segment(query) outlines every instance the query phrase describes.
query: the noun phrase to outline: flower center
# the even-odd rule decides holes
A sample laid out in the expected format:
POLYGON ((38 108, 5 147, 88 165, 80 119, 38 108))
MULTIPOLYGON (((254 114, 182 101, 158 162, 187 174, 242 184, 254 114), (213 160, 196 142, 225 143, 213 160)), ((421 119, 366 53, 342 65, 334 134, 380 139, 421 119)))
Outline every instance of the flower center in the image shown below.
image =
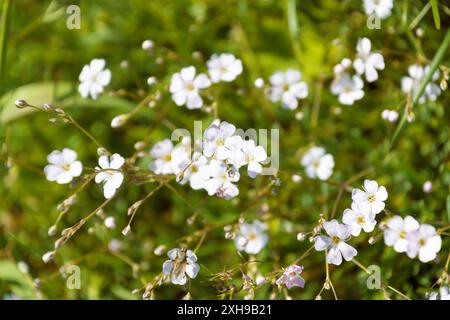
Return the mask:
POLYGON ((340 238, 336 236, 333 236, 331 239, 333 244, 338 244, 340 242, 340 238))
POLYGON ((62 169, 65 171, 69 171, 70 169, 70 164, 66 164, 68 163, 62 165, 62 169))
POLYGON ((365 217, 360 216, 362 217, 358 217, 357 219, 357 223, 360 225, 363 225, 365 221, 364 218, 365 217))
POLYGON ((424 239, 420 239, 419 242, 419 244, 421 247, 426 245, 426 240, 424 239))
POLYGON ((368 197, 368 201, 371 202, 371 203, 376 201, 376 196, 373 194, 369 194, 368 197))
POLYGON ((171 159, 171 154, 166 154, 163 159, 165 159, 163 160, 167 162, 171 161, 172 157, 171 159))
POLYGON ((403 230, 399 233, 399 237, 402 239, 405 239, 407 235, 407 233, 403 230))
POLYGON ((189 83, 186 85, 186 89, 189 91, 194 91, 195 89, 195 85, 194 87, 193 83, 189 83))
POLYGON ((282 90, 285 92, 287 92, 289 89, 289 85, 287 84, 285 84, 282 86, 282 90))
POLYGON ((224 139, 222 137, 218 137, 216 141, 216 145, 219 146, 223 146, 224 144, 224 139))

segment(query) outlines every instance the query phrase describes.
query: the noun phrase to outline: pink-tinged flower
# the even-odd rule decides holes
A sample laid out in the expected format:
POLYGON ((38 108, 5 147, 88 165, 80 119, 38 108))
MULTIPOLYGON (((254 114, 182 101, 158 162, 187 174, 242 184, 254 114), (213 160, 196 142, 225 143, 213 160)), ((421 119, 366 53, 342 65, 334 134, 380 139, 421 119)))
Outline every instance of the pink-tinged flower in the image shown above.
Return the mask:
POLYGON ((301 266, 296 265, 292 265, 285 269, 283 273, 280 277, 276 282, 276 283, 280 288, 283 284, 289 289, 290 289, 295 286, 297 286, 303 288, 305 284, 305 281, 300 275, 304 268, 301 266))

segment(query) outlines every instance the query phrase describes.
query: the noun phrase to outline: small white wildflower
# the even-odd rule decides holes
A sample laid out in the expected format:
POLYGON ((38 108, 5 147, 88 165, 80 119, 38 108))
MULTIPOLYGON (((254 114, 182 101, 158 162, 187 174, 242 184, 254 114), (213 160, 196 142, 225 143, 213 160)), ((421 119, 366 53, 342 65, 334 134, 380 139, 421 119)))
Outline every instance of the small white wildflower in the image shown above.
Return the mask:
POLYGON ((64 148, 62 151, 56 150, 49 154, 47 158, 49 165, 45 166, 44 170, 47 180, 51 181, 55 181, 59 184, 66 184, 71 182, 73 178, 81 175, 82 171, 82 163, 76 160, 77 156, 76 152, 68 148, 64 148))
POLYGON ((186 274, 189 278, 193 279, 196 277, 200 269, 199 265, 197 263, 197 257, 193 251, 184 248, 180 249, 178 248, 174 248, 167 253, 167 256, 171 259, 165 261, 163 265, 163 271, 164 275, 170 277, 171 283, 178 285, 182 285, 186 284, 187 280, 186 274))
POLYGON ((308 95, 308 85, 304 82, 300 81, 302 75, 298 70, 289 69, 285 72, 276 71, 270 78, 271 87, 270 94, 270 101, 275 102, 281 101, 283 108, 292 110, 298 108, 298 99, 305 99, 308 95))
POLYGON ((343 222, 351 228, 351 234, 354 236, 358 236, 361 232, 363 230, 368 233, 373 231, 375 227, 376 223, 371 214, 370 207, 362 204, 358 205, 357 203, 353 202, 350 209, 345 209, 343 213, 343 222))
POLYGON ((391 11, 393 7, 393 0, 363 0, 364 8, 366 15, 374 15, 381 19, 387 18, 391 15, 391 11))
POLYGON ((89 65, 85 65, 82 70, 79 76, 80 86, 79 84, 78 90, 83 98, 86 98, 90 95, 95 101, 103 91, 105 86, 109 85, 111 78, 111 71, 108 69, 104 69, 106 64, 104 59, 93 59, 89 65))
POLYGON ((244 251, 248 254, 256 254, 260 252, 266 245, 268 241, 268 236, 266 233, 267 226, 263 223, 258 220, 256 220, 251 223, 240 223, 239 228, 239 232, 236 236, 235 241, 235 245, 239 251, 244 251))
POLYGON ((110 158, 107 156, 101 156, 98 161, 100 167, 95 167, 98 172, 95 177, 96 184, 103 183, 104 197, 108 199, 112 198, 116 192, 116 191, 121 185, 124 179, 124 176, 120 169, 123 165, 125 163, 125 159, 121 156, 115 152, 110 158))
POLYGON ((382 55, 378 53, 371 52, 371 43, 370 39, 366 38, 360 38, 358 41, 356 49, 357 49, 357 58, 353 61, 353 66, 357 73, 360 75, 364 74, 367 81, 372 82, 376 81, 378 78, 377 68, 379 70, 383 70, 385 66, 384 59, 382 55))
POLYGON ((384 232, 384 241, 387 246, 393 246, 395 251, 401 253, 407 251, 408 247, 408 235, 419 228, 419 224, 414 218, 410 216, 406 216, 404 219, 398 215, 389 219, 386 224, 387 228, 384 232))
POLYGON ((301 160, 301 164, 306 168, 306 175, 311 178, 318 178, 321 180, 327 180, 332 174, 334 166, 334 160, 332 154, 326 154, 324 149, 321 147, 313 147, 304 154, 301 160))
MULTIPOLYGON (((430 69, 429 65, 424 67, 417 64, 413 64, 408 69, 408 76, 402 77, 401 82, 402 91, 410 94, 414 97, 418 93, 421 83, 423 79, 430 69)), ((439 79, 439 70, 436 70, 432 76, 432 81, 426 85, 424 93, 419 97, 419 103, 424 103, 428 100, 434 102, 441 93, 440 87, 437 84, 433 82, 439 79)))
POLYGON ((336 265, 340 265, 342 262, 342 257, 347 261, 353 260, 353 257, 357 255, 357 250, 351 246, 346 243, 351 233, 351 229, 347 226, 339 223, 334 219, 324 223, 323 227, 326 232, 329 236, 316 236, 314 239, 315 243, 314 246, 317 251, 322 251, 328 248, 327 258, 326 256, 327 263, 336 265))
POLYGON ((203 107, 203 101, 199 93, 199 90, 209 87, 211 85, 211 81, 209 79, 206 74, 198 74, 196 77, 196 71, 194 65, 189 67, 184 68, 179 72, 174 74, 171 79, 171 83, 169 89, 172 94, 172 100, 179 106, 186 105, 188 109, 197 109, 203 107))
POLYGON ((229 199, 233 198, 239 194, 239 190, 233 182, 237 182, 240 177, 238 172, 228 168, 224 163, 216 160, 212 160, 209 166, 210 177, 204 184, 204 188, 208 193, 210 195, 215 195, 222 198, 229 199))
POLYGON ((242 73, 243 69, 242 62, 238 59, 232 54, 226 53, 219 54, 221 55, 213 54, 207 62, 208 71, 212 82, 216 83, 220 81, 230 82, 234 80, 242 73))
POLYGON ((437 254, 441 248, 442 240, 440 236, 434 227, 428 224, 422 224, 418 229, 411 232, 407 235, 407 239, 408 243, 407 248, 407 254, 410 258, 414 258, 418 256, 420 261, 425 263, 431 261, 435 259, 437 254))
POLYGON ((377 182, 373 180, 365 180, 364 183, 363 190, 356 188, 352 190, 352 200, 362 207, 364 208, 367 207, 370 209, 371 219, 373 219, 375 215, 379 213, 384 209, 385 205, 384 201, 386 201, 388 197, 388 194, 384 186, 378 186, 377 182))
POLYGON ((348 73, 344 73, 339 75, 332 81, 331 88, 331 92, 335 95, 337 95, 340 103, 346 105, 353 105, 355 101, 362 99, 364 95, 363 86, 363 82, 360 77, 356 75, 352 76, 348 73))

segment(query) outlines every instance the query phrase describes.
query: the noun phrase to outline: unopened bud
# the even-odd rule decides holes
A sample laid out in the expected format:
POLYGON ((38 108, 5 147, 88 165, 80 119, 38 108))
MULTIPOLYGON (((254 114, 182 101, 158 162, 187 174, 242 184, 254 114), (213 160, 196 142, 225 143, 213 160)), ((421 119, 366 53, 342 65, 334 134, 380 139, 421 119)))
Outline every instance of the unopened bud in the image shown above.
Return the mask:
POLYGON ((125 236, 127 236, 131 231, 131 227, 128 225, 122 230, 122 234, 125 236))
POLYGON ((31 106, 24 100, 20 99, 15 101, 15 106, 18 108, 25 108, 29 106, 31 106))
POLYGON ((47 263, 53 259, 55 254, 55 251, 50 251, 46 253, 42 256, 42 260, 45 262, 43 263, 47 263))
POLYGON ((48 230, 48 236, 52 236, 56 235, 57 231, 57 227, 54 225, 52 225, 48 230))
POLYGON ((114 128, 118 128, 122 126, 126 123, 128 119, 128 115, 125 114, 121 114, 113 118, 111 122, 111 127, 114 128))

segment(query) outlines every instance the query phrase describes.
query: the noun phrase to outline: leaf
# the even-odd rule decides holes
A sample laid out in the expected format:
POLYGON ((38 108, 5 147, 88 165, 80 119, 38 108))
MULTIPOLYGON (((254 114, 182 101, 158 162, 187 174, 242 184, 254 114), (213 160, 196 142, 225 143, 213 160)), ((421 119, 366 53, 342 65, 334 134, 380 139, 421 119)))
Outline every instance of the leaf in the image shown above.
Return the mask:
POLYGON ((439 30, 440 30, 440 18, 439 14, 438 1, 436 0, 430 0, 431 3, 433 16, 436 28, 439 30))
POLYGON ((34 291, 34 289, 31 285, 29 281, 27 281, 26 276, 20 271, 15 263, 9 260, 0 260, 0 282, 10 282, 15 283, 19 286, 10 286, 14 289, 12 291, 20 297, 29 299, 32 298, 36 298, 34 291))
POLYGON ((25 85, 9 92, 0 98, 0 110, 3 110, 0 116, 0 123, 6 123, 29 114, 35 111, 33 108, 28 108, 20 109, 15 106, 16 99, 22 99, 33 105, 40 106, 46 103, 50 103, 60 108, 82 107, 99 108, 110 108, 125 111, 129 111, 134 105, 133 103, 121 98, 104 95, 97 100, 85 99, 80 96, 76 90, 76 84, 69 82, 42 82, 25 85))

